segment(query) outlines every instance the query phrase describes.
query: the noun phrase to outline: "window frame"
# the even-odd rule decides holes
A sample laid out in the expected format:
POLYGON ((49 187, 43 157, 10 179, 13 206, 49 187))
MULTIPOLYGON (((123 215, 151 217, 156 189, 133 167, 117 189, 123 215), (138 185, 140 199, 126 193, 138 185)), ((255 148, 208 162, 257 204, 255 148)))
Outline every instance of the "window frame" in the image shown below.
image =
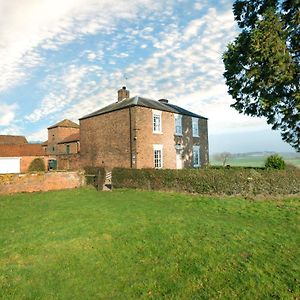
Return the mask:
POLYGON ((162 169, 163 167, 163 145, 161 144, 153 144, 153 164, 155 169, 162 169), (156 151, 160 151, 160 165, 157 163, 156 165, 156 160, 155 153, 156 151))
POLYGON ((199 167, 201 166, 200 153, 200 146, 198 145, 194 145, 193 148, 193 153, 192 157, 193 167, 199 167), (196 162, 195 164, 195 152, 197 152, 198 161, 198 165, 196 162))
POLYGON ((199 132, 199 118, 193 117, 192 118, 192 136, 195 137, 200 137, 199 132))
POLYGON ((175 128, 175 135, 177 136, 181 136, 183 135, 182 131, 183 133, 182 119, 182 115, 178 114, 174 114, 175 128), (177 121, 180 120, 180 126, 177 125, 177 121), (177 127, 180 127, 180 132, 177 132, 177 127))
POLYGON ((153 133, 158 134, 162 134, 162 111, 156 110, 152 110, 152 129, 153 133), (158 130, 154 130, 156 129, 155 122, 155 117, 159 117, 159 126, 158 130))

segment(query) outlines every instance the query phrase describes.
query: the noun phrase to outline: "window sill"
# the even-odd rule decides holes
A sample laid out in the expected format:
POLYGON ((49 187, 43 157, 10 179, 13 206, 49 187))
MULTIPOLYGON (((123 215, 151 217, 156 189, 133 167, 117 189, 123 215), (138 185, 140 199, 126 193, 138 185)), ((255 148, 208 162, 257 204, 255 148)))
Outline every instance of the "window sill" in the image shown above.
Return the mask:
POLYGON ((181 133, 182 134, 176 133, 173 135, 182 137, 184 135, 181 133))
POLYGON ((200 136, 198 135, 193 135, 192 137, 196 138, 200 138, 200 136))
POLYGON ((153 131, 153 134, 163 134, 163 132, 161 132, 153 131))

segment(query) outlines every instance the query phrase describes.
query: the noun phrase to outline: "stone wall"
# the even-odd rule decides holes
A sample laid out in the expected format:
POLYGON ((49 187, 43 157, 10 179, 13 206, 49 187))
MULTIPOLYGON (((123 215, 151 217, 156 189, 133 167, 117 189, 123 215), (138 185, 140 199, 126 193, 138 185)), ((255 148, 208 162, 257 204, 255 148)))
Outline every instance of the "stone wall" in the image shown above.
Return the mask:
POLYGON ((77 188, 85 185, 85 178, 83 173, 79 172, 50 172, 46 173, 40 173, 18 174, 8 174, 0 175, 0 194, 9 194, 23 192, 30 192, 45 191, 65 189, 77 188))

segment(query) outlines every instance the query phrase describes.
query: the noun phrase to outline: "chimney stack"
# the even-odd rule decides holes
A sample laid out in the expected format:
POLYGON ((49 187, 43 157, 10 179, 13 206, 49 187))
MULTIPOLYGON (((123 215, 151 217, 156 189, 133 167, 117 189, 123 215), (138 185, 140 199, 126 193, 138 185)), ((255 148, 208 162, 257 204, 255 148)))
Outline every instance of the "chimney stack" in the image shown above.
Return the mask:
POLYGON ((118 102, 119 102, 125 99, 130 97, 129 89, 128 91, 124 85, 122 88, 123 89, 118 90, 118 102))

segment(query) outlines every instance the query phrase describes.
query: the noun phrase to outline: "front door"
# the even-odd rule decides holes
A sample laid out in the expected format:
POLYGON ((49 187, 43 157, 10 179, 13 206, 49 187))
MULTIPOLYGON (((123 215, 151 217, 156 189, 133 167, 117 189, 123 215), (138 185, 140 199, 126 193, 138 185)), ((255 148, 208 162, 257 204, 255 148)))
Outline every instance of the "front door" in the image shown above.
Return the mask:
POLYGON ((182 160, 182 155, 181 151, 178 151, 177 149, 176 154, 176 168, 178 169, 182 169, 183 165, 182 160))

